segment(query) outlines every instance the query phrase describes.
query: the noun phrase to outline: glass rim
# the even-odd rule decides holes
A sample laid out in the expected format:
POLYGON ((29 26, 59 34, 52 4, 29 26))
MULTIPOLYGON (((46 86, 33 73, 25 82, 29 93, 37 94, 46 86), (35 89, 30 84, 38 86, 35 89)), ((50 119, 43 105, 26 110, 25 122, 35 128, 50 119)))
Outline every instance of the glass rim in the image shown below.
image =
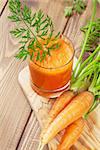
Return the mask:
POLYGON ((63 65, 58 67, 53 67, 55 68, 51 67, 46 67, 40 66, 40 65, 36 63, 31 60, 28 61, 30 61, 36 65, 37 66, 44 69, 50 69, 50 70, 63 68, 64 67, 70 63, 74 57, 75 51, 74 47, 72 42, 69 38, 62 35, 62 38, 64 38, 66 43, 66 38, 70 43, 72 48, 73 48, 73 52, 72 56, 69 60, 68 62, 63 65))

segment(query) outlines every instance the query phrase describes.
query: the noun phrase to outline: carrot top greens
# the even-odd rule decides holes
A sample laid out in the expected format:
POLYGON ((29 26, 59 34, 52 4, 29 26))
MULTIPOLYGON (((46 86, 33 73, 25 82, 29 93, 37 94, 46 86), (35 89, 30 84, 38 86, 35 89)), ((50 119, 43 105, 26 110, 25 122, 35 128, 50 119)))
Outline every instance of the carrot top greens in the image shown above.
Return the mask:
POLYGON ((78 61, 72 75, 71 84, 71 90, 78 91, 83 90, 87 90, 93 93, 95 97, 94 102, 91 108, 87 114, 94 110, 94 109, 100 102, 100 46, 99 42, 100 38, 100 19, 94 20, 96 11, 96 0, 93 0, 93 11, 90 22, 89 22, 87 26, 82 29, 85 33, 85 37, 82 46, 82 50, 79 57, 78 61), (87 51, 92 51, 92 52, 88 58, 84 61, 83 60, 84 53, 87 51))
POLYGON ((9 15, 8 17, 11 21, 16 23, 16 28, 11 31, 10 33, 17 38, 19 38, 21 39, 19 43, 21 44, 21 47, 18 49, 20 50, 18 54, 17 53, 16 58, 25 60, 29 55, 32 60, 35 54, 36 58, 36 60, 43 61, 41 60, 45 59, 46 55, 50 55, 50 51, 56 49, 60 46, 58 42, 54 42, 59 38, 60 32, 58 32, 55 36, 54 32, 54 28, 53 23, 51 19, 48 15, 44 14, 42 10, 39 10, 33 14, 30 8, 29 8, 25 5, 23 6, 20 1, 21 0, 9 0, 9 8, 11 13, 10 17, 9 15), (42 40, 46 40, 46 42, 44 45, 40 43, 41 38, 42 40), (51 43, 53 44, 49 46, 49 45, 51 41, 55 41, 51 43), (30 55, 29 49, 31 49, 31 53, 30 55), (40 50, 42 50, 42 54, 40 54, 40 50))
MULTIPOLYGON (((88 39, 85 47, 85 51, 93 52, 96 48, 97 47, 99 42, 100 42, 100 18, 95 19, 92 23, 92 26, 90 32, 90 36, 89 34, 88 39)), ((88 31, 89 25, 90 24, 89 22, 86 26, 81 28, 81 30, 86 36, 87 29, 88 31)))
POLYGON ((82 0, 66 0, 67 2, 72 3, 72 5, 65 7, 64 12, 65 16, 71 16, 74 12, 80 14, 85 10, 86 6, 86 2, 85 2, 82 0))
MULTIPOLYGON (((86 0, 65 0, 65 3, 66 1, 68 5, 69 6, 65 7, 64 12, 65 17, 69 17, 75 13, 82 14, 83 12, 86 8, 87 4, 86 5, 86 0)), ((100 2, 100 0, 96 0, 98 1, 99 4, 100 2)))

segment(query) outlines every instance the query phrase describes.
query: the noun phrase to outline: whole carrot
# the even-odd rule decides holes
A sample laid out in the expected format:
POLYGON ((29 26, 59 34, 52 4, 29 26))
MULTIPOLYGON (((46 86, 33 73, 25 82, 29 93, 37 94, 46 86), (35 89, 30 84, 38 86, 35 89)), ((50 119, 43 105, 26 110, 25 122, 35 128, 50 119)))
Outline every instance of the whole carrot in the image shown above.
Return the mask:
POLYGON ((83 119, 81 118, 77 120, 67 127, 65 131, 64 135, 61 140, 61 143, 59 145, 57 150, 67 150, 68 149, 74 144, 81 134, 83 130, 85 124, 83 119))
POLYGON ((51 124, 49 126, 46 131, 42 134, 41 135, 40 142, 41 140, 40 145, 41 148, 38 149, 42 150, 43 147, 46 144, 51 140, 61 131, 69 125, 81 117, 88 111, 91 106, 93 102, 94 98, 93 94, 90 92, 86 91, 84 92, 83 92, 79 94, 75 97, 73 99, 65 108, 63 111, 61 111, 51 124))
POLYGON ((51 109, 49 113, 49 115, 48 119, 46 123, 46 128, 56 117, 65 107, 72 99, 75 95, 74 96, 74 92, 70 91, 66 91, 62 93, 56 100, 51 109))

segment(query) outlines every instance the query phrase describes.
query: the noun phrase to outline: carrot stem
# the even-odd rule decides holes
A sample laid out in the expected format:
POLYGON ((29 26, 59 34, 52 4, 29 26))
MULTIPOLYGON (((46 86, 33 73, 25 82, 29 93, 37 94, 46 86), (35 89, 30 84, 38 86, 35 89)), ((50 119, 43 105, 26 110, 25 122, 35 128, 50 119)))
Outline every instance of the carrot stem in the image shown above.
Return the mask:
POLYGON ((77 66, 79 66, 82 61, 83 53, 84 55, 86 45, 87 43, 88 37, 90 33, 92 25, 92 23, 94 19, 96 12, 96 2, 98 1, 94 0, 93 1, 93 11, 90 22, 89 27, 86 33, 86 38, 85 36, 84 42, 81 53, 77 62, 75 68, 73 72, 73 76, 72 74, 73 78, 77 77, 79 69, 79 67, 77 66), (77 69, 78 68, 78 71, 77 69))
POLYGON ((92 62, 92 60, 98 52, 100 48, 100 46, 98 46, 94 52, 82 63, 78 71, 79 75, 83 68, 84 69, 85 68, 88 62, 90 62, 90 59, 92 62))

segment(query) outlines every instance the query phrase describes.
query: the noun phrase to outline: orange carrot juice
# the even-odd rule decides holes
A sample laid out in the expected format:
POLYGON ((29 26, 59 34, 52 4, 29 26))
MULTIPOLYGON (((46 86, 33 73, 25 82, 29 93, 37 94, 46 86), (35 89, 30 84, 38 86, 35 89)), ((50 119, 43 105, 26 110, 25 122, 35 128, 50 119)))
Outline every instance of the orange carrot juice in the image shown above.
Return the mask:
POLYGON ((68 84, 71 78, 72 68, 73 60, 74 50, 72 45, 70 41, 66 38, 59 38, 58 43, 59 41, 60 46, 59 48, 51 51, 51 55, 45 57, 47 58, 40 62, 41 61, 31 61, 30 59, 29 65, 31 80, 31 84, 34 90, 35 89, 40 95, 41 93, 42 92, 48 93, 52 92, 51 93, 55 92, 60 91, 65 88, 66 88, 66 84, 68 87, 68 84))

